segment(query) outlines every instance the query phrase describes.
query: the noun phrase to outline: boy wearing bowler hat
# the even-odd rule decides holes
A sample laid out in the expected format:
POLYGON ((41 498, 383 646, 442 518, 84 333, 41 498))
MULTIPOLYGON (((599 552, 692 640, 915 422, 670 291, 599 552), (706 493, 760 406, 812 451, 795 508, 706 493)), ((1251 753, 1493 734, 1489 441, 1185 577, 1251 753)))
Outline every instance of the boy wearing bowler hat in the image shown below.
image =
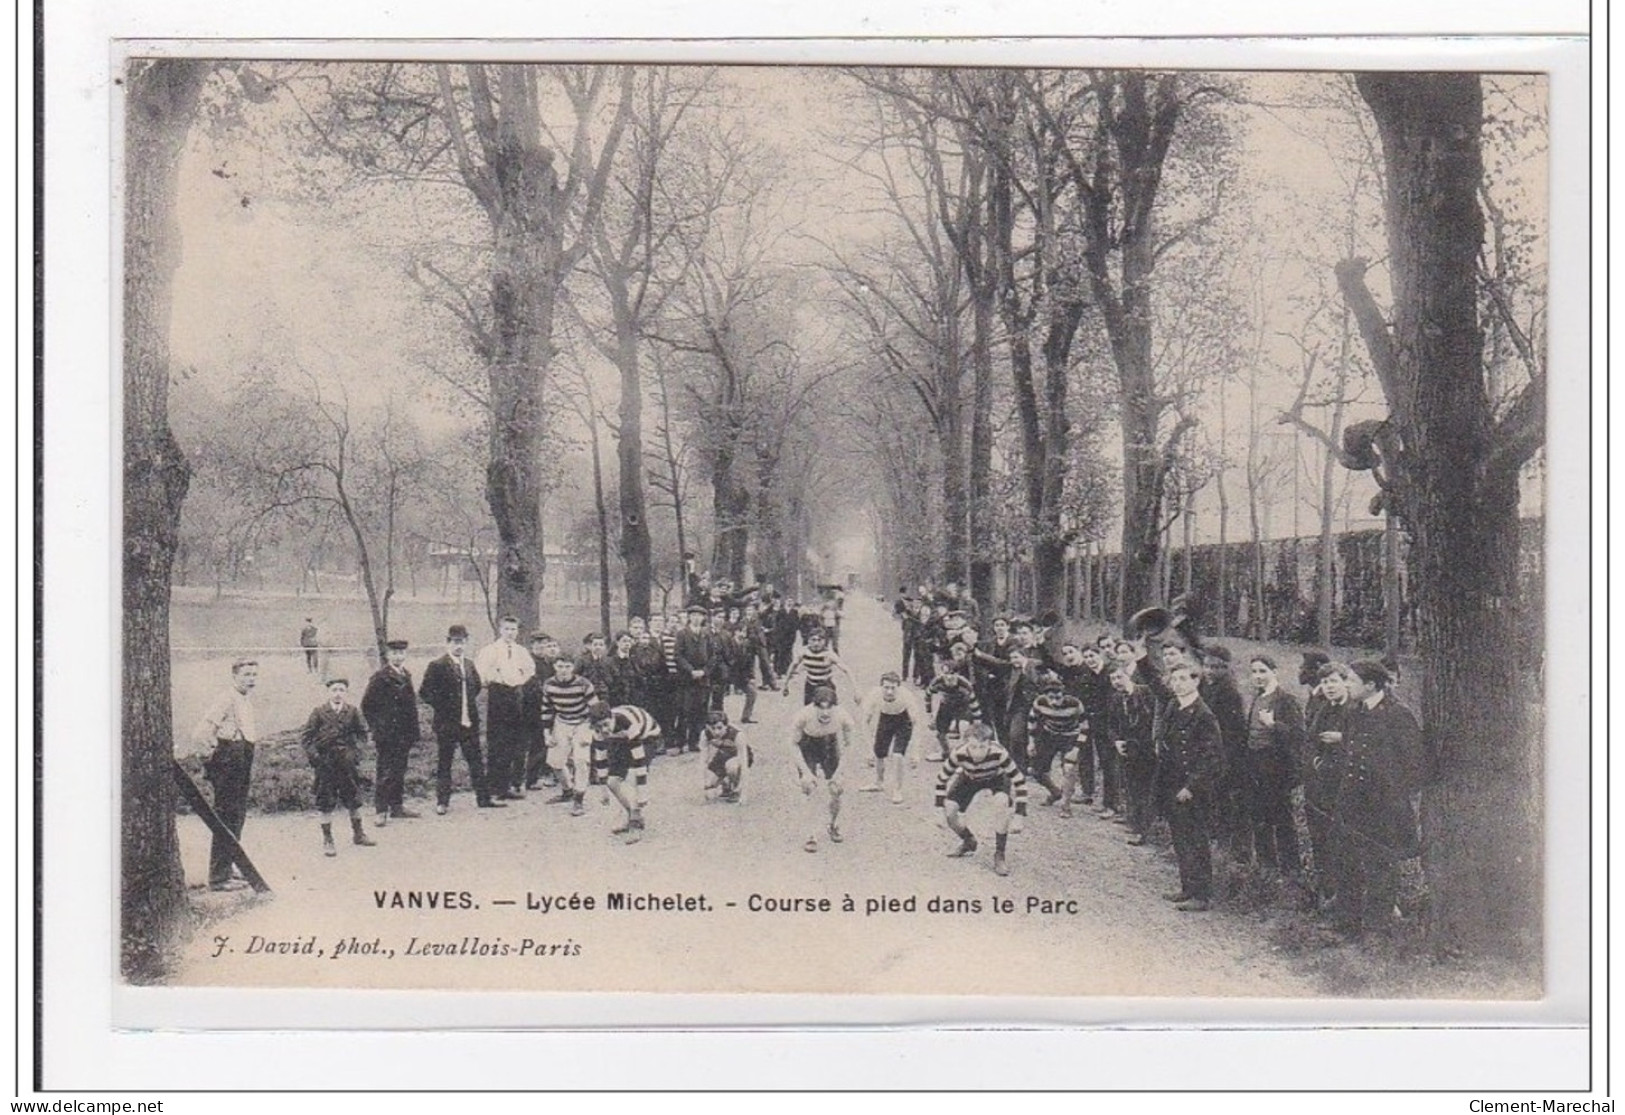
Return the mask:
POLYGON ((466 652, 469 635, 465 625, 453 624, 448 629, 446 654, 430 662, 426 668, 419 692, 420 699, 432 709, 432 727, 437 741, 436 812, 442 815, 448 812, 452 793, 451 769, 454 756, 461 749, 480 808, 501 808, 503 803, 493 801, 480 746, 478 696, 482 688, 480 674, 466 652))

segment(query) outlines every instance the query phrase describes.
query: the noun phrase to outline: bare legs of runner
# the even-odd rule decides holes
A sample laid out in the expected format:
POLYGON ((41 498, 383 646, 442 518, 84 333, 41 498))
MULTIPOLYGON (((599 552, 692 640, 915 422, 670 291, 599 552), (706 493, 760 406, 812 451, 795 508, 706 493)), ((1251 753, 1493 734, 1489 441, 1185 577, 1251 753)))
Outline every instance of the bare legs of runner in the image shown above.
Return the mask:
MULTIPOLYGON (((1006 847, 1013 811, 1010 795, 997 791, 991 796, 995 811, 995 852, 993 867, 996 874, 1005 877, 1009 872, 1005 857, 1006 847)), ((949 827, 960 839, 960 846, 949 853, 950 858, 965 858, 975 853, 979 845, 974 835, 964 821, 960 807, 957 802, 950 800, 944 804, 945 819, 949 827)))

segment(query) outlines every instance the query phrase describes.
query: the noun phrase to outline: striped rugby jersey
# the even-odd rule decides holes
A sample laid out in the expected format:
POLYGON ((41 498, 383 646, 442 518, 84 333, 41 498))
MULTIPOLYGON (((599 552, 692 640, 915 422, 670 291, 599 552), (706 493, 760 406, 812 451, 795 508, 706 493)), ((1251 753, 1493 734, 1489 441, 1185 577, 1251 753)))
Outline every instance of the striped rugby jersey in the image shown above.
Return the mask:
POLYGON ((659 725, 652 715, 642 708, 634 705, 619 705, 612 708, 610 718, 611 726, 604 736, 634 741, 639 741, 657 738, 662 734, 659 725))
POLYGON ((668 629, 663 631, 660 639, 666 672, 673 675, 677 672, 676 648, 677 638, 677 632, 668 629))
POLYGON ((587 706, 596 695, 596 689, 590 681, 578 675, 566 683, 555 678, 547 680, 542 687, 542 711, 544 723, 561 722, 568 725, 577 725, 587 722, 587 706))
POLYGON ((1085 726, 1085 709, 1079 698, 1070 694, 1063 694, 1058 697, 1048 694, 1042 694, 1030 706, 1027 717, 1027 726, 1030 735, 1052 739, 1080 740, 1085 726))
POLYGON ((936 784, 935 805, 941 809, 950 790, 966 782, 982 785, 1003 785, 1007 779, 1016 813, 1022 816, 1026 814, 1026 779, 1010 754, 1003 746, 992 740, 980 745, 975 741, 965 741, 950 749, 943 762, 936 784), (978 759, 971 756, 973 746, 986 746, 985 754, 978 759))
POLYGON ((806 651, 801 655, 800 664, 805 673, 807 686, 814 688, 822 686, 833 687, 833 671, 838 659, 833 651, 827 649, 819 652, 806 651))
POLYGON ((608 776, 610 746, 613 742, 630 746, 628 767, 636 786, 643 787, 647 785, 648 753, 645 741, 658 738, 661 733, 658 724, 648 712, 638 706, 622 705, 611 709, 611 727, 609 732, 601 737, 596 735, 591 748, 592 784, 603 784, 608 776))

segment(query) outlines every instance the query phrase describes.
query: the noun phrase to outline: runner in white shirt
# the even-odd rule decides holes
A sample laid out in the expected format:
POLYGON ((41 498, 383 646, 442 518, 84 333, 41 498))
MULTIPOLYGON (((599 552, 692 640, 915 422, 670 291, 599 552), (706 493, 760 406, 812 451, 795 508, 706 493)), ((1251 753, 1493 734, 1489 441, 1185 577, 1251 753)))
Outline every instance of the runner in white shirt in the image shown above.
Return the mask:
MULTIPOLYGON (((832 843, 841 843, 842 837, 838 824, 842 791, 838 770, 843 751, 853 743, 856 726, 850 714, 837 704, 834 689, 821 687, 813 693, 813 703, 805 706, 792 720, 789 736, 799 784, 804 796, 812 797, 821 780, 828 793, 828 819, 827 832, 832 843)), ((818 851, 818 824, 815 820, 804 848, 811 853, 818 851)))
POLYGON ((875 774, 873 784, 860 787, 863 792, 881 792, 884 788, 888 770, 892 773, 891 802, 902 804, 903 761, 916 726, 923 729, 928 723, 926 711, 917 694, 903 685, 899 673, 888 672, 881 676, 879 684, 864 697, 860 706, 860 717, 865 735, 873 738, 875 774))

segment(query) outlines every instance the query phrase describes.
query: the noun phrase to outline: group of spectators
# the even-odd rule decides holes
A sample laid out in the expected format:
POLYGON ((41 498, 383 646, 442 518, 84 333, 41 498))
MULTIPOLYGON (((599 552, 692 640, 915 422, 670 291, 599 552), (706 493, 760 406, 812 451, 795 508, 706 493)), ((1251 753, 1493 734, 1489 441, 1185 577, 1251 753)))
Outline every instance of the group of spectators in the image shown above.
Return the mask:
POLYGON ((1394 665, 1371 657, 1344 664, 1317 650, 1305 653, 1295 679, 1285 678, 1275 658, 1259 652, 1238 663, 1228 647, 1171 630, 1156 638, 1126 639, 1108 631, 1091 642, 1063 638, 1057 616, 997 616, 982 629, 974 603, 953 584, 900 595, 893 608, 903 628, 903 668, 935 701, 939 752, 958 725, 985 723, 1024 773, 1066 815, 1082 805, 1128 829, 1127 843, 1144 846, 1159 821, 1166 824, 1179 863, 1180 887, 1166 896, 1181 910, 1206 911, 1213 900, 1213 846, 1220 846, 1234 863, 1255 864, 1312 893, 1329 925, 1351 937, 1392 924, 1398 865, 1420 853, 1415 802, 1425 770, 1418 718, 1394 695, 1394 665), (1300 788, 1309 844, 1303 847, 1295 817, 1294 795, 1300 788))
MULTIPOLYGON (((407 640, 388 640, 382 665, 367 680, 359 702, 351 704, 349 678, 324 676, 328 698, 311 712, 299 737, 315 773, 314 793, 326 854, 336 854, 330 815, 341 805, 349 812, 353 844, 374 845, 362 824, 363 778, 357 760, 368 741, 377 749, 373 796, 376 826, 419 817, 403 800, 409 753, 420 737, 418 702, 429 705, 436 746, 436 812, 451 808, 454 759, 462 754, 479 808, 500 808, 537 790, 554 788, 578 816, 596 765, 625 765, 615 747, 602 748, 605 736, 636 747, 632 773, 641 790, 648 758, 671 752, 725 751, 731 726, 713 721, 728 694, 744 693, 743 722, 751 724, 758 689, 775 689, 791 670, 797 641, 839 642, 842 593, 829 585, 819 600, 802 603, 759 585, 742 592, 700 577, 690 584, 686 608, 631 619, 612 636, 592 631, 573 649, 541 629, 521 640, 517 618, 502 617, 496 640, 471 654, 466 626, 450 625, 443 655, 430 661, 417 687, 405 666, 407 640)), ((196 732, 200 746, 211 747, 204 769, 221 826, 212 848, 209 883, 215 890, 233 887, 234 843, 246 816, 256 735, 252 698, 259 663, 244 657, 232 665, 232 686, 210 706, 196 732)), ((299 635, 308 671, 318 670, 316 627, 308 618, 299 635)), ((738 771, 723 764, 720 781, 736 783, 738 771)), ((629 771, 609 776, 611 787, 629 771)))

